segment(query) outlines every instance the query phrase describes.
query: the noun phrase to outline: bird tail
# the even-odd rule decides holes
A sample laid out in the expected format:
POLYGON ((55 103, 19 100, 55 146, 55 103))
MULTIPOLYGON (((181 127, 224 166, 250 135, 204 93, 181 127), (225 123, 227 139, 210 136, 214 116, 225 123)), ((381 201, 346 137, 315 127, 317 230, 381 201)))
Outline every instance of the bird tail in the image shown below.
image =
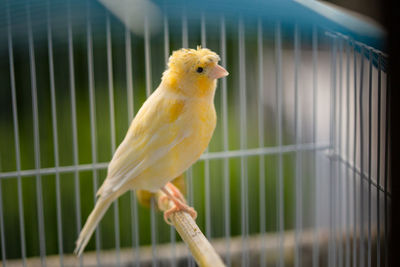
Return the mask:
POLYGON ((99 222, 102 218, 112 202, 115 198, 114 194, 106 196, 101 196, 97 201, 95 207, 89 216, 83 228, 80 233, 78 240, 76 242, 76 247, 74 253, 80 256, 85 248, 90 239, 90 238, 99 222))

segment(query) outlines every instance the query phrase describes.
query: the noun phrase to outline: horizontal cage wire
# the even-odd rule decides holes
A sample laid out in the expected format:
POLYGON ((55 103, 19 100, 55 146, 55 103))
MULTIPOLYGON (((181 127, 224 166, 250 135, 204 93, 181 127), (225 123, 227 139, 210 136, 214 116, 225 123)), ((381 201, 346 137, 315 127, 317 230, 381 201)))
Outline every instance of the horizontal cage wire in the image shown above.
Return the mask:
POLYGON ((277 14, 269 17, 263 11, 228 13, 199 9, 189 1, 185 4, 138 1, 134 9, 129 1, 114 4, 110 1, 20 1, 1 2, 0 15, 0 76, 2 87, 0 91, 0 232, 2 266, 163 266, 196 266, 195 261, 174 228, 165 223, 153 200, 148 208, 141 204, 137 192, 126 193, 113 203, 101 221, 81 258, 73 254, 76 239, 96 200, 96 192, 106 177, 108 164, 125 135, 132 120, 145 100, 157 87, 172 51, 182 48, 206 47, 219 54, 222 66, 231 74, 219 81, 214 99, 218 120, 211 142, 198 161, 185 172, 184 190, 189 204, 198 211, 197 223, 227 266, 382 266, 388 263, 388 220, 391 198, 389 121, 387 55, 348 33, 322 25, 284 18, 277 14))

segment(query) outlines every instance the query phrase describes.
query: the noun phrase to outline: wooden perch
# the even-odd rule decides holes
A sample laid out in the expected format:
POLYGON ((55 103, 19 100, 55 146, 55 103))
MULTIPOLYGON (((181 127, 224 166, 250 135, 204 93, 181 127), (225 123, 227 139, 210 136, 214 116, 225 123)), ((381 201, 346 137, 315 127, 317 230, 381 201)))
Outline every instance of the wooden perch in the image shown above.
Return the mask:
MULTIPOLYGON (((220 257, 201 231, 191 216, 187 213, 183 211, 179 211, 172 213, 169 217, 170 220, 185 243, 186 243, 198 265, 201 267, 221 267, 225 265, 220 257)), ((174 203, 170 200, 159 204, 158 208, 162 211, 166 211, 174 206, 174 203)), ((156 203, 159 203, 159 198, 165 196, 165 195, 162 191, 158 191, 155 195, 156 203)))

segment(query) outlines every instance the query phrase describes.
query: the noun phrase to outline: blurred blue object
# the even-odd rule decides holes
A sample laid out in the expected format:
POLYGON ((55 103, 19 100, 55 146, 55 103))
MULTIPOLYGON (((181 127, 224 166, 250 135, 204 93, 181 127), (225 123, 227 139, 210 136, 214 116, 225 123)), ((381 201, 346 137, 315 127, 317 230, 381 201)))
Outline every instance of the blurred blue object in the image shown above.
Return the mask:
MULTIPOLYGON (((361 16, 355 16, 332 6, 319 1, 307 0, 274 0, 266 1, 248 0, 244 1, 238 0, 221 0, 217 1, 211 0, 194 1, 195 0, 155 0, 150 2, 148 6, 158 7, 161 12, 171 17, 181 18, 183 11, 188 17, 193 16, 198 17, 202 11, 210 15, 218 16, 223 15, 228 18, 235 18, 239 16, 248 17, 259 17, 266 21, 274 22, 279 21, 281 23, 283 31, 290 29, 295 23, 301 27, 306 27, 314 25, 331 32, 339 32, 357 41, 376 48, 385 52, 385 45, 386 33, 384 29, 377 24, 365 19, 361 16)), ((101 22, 104 17, 96 15, 102 13, 103 6, 98 4, 107 2, 106 8, 110 8, 110 5, 121 3, 125 5, 131 5, 135 8, 142 8, 144 5, 137 5, 138 0, 102 1, 86 1, 70 0, 70 4, 73 10, 84 13, 86 13, 87 5, 91 2, 96 3, 91 5, 92 12, 91 21, 95 24, 98 18, 101 22)), ((24 23, 26 19, 26 1, 17 0, 8 2, 11 17, 14 30, 18 36, 18 30, 22 20, 24 23)), ((31 10, 33 18, 33 26, 45 23, 47 3, 45 0, 30 1, 31 10)), ((52 4, 52 13, 61 14, 53 19, 55 27, 67 19, 64 15, 65 3, 62 1, 54 1, 52 4)), ((0 29, 5 30, 7 24, 5 11, 8 8, 2 8, 0 12, 0 29)), ((122 22, 126 21, 126 17, 138 16, 136 11, 130 14, 126 14, 118 16, 122 22)), ((73 21, 74 25, 87 23, 83 20, 77 20, 73 21)), ((86 17, 74 13, 74 18, 86 17)), ((154 14, 151 12, 147 12, 143 9, 143 14, 154 14)), ((130 8, 123 13, 129 13, 130 8)), ((149 0, 140 0, 144 3, 149 0)))
POLYGON ((156 0, 155 3, 165 12, 173 16, 180 16, 184 10, 188 16, 193 15, 197 15, 201 12, 218 15, 223 14, 228 17, 236 17, 240 15, 247 17, 259 17, 269 21, 281 21, 284 30, 285 26, 290 26, 296 23, 300 26, 309 26, 316 25, 328 31, 339 32, 352 38, 357 41, 361 42, 384 51, 384 42, 386 35, 385 31, 378 25, 364 19, 349 14, 334 7, 318 1, 308 0, 276 0, 266 1, 248 0, 244 1, 236 0, 221 0, 217 1, 207 0, 200 1, 190 0, 186 1, 180 0, 156 0))

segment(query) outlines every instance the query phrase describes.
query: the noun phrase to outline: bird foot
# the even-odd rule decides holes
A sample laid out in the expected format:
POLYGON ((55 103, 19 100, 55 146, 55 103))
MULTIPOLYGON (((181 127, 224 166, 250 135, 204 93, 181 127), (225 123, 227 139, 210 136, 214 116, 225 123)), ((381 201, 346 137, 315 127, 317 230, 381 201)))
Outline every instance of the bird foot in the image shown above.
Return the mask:
POLYGON ((179 204, 175 203, 175 206, 164 212, 164 219, 167 224, 172 225, 174 225, 173 224, 170 218, 168 217, 172 214, 178 211, 184 211, 190 214, 191 217, 195 220, 197 217, 197 212, 191 207, 185 204, 181 203, 179 204))
POLYGON ((171 183, 169 183, 161 190, 167 195, 159 198, 159 204, 161 201, 161 203, 165 201, 165 199, 168 199, 174 202, 175 206, 169 209, 164 212, 164 219, 166 223, 172 225, 172 221, 169 218, 170 215, 175 212, 180 211, 184 211, 190 214, 194 221, 197 217, 197 213, 193 208, 189 206, 185 203, 186 201, 183 196, 181 192, 171 183), (169 186, 167 187, 171 190, 170 191, 165 187, 169 186))
POLYGON ((165 185, 170 189, 172 193, 171 194, 175 197, 179 199, 182 203, 186 203, 186 200, 183 195, 175 185, 170 182, 165 185))

